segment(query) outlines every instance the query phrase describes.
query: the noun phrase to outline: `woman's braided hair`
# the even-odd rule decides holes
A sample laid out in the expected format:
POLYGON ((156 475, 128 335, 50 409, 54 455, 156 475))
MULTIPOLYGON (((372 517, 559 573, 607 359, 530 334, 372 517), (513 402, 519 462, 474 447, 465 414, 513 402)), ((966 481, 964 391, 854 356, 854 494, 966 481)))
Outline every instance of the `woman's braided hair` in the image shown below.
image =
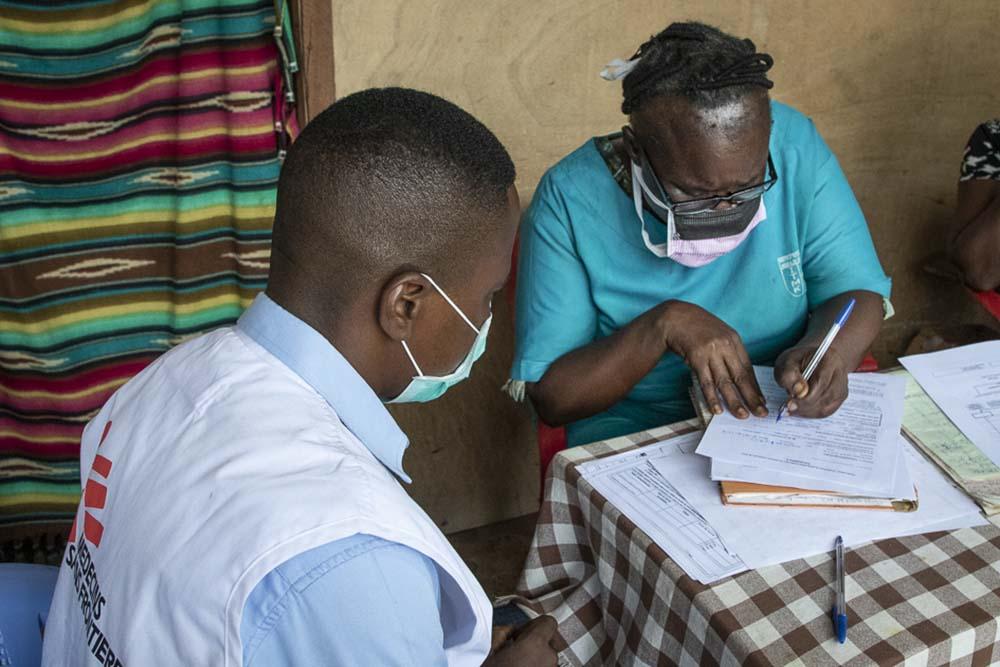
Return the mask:
POLYGON ((765 75, 774 63, 770 54, 757 52, 754 43, 749 39, 738 39, 714 27, 695 22, 672 24, 640 46, 633 59, 640 59, 634 68, 623 80, 623 113, 628 114, 638 110, 645 100, 662 95, 678 95, 686 98, 703 108, 715 107, 732 101, 748 93, 752 87, 772 88, 773 82, 765 75))

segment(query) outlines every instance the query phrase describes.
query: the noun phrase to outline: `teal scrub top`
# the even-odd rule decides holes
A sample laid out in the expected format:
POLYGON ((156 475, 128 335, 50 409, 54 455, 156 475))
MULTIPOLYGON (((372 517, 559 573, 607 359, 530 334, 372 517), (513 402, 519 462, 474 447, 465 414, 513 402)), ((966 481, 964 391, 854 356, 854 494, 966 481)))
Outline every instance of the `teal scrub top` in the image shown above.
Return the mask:
MULTIPOLYGON (((516 345, 511 379, 532 382, 540 380, 551 364, 564 355, 619 330, 646 311, 667 300, 683 300, 702 307, 738 331, 754 364, 771 365, 780 353, 797 342, 804 333, 809 312, 836 295, 853 290, 868 290, 889 298, 891 282, 880 266, 863 214, 838 163, 809 118, 785 105, 772 101, 772 128, 769 145, 779 182, 763 196, 767 216, 735 250, 702 267, 690 268, 653 254, 644 245, 633 200, 618 184, 592 138, 549 170, 541 180, 522 224, 517 282, 516 345)), ((694 415, 687 389, 691 386, 690 371, 676 354, 668 353, 622 400, 605 412, 568 425, 569 445, 583 444, 673 422, 694 415)), ((647 227, 654 243, 665 242, 665 227, 646 211, 647 227)))

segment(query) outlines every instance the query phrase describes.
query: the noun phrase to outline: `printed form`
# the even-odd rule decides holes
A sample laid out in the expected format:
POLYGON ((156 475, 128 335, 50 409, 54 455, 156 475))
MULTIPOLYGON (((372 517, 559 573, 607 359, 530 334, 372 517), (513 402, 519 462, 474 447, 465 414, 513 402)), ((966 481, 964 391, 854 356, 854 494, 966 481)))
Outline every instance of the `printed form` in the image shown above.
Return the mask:
POLYGON ((960 528, 986 523, 972 501, 898 435, 902 457, 906 460, 921 491, 919 510, 907 513, 871 510, 735 507, 722 504, 717 483, 709 479, 709 461, 693 452, 703 432, 696 432, 648 445, 642 448, 578 465, 582 484, 589 484, 667 553, 689 576, 705 585, 743 571, 829 551, 834 534, 843 534, 848 545, 854 546, 869 540, 960 528))
POLYGON ((814 491, 821 491, 846 494, 854 496, 865 495, 874 498, 882 498, 912 500, 916 500, 916 491, 912 475, 904 457, 898 455, 892 486, 878 492, 864 492, 852 485, 833 482, 829 480, 820 481, 815 479, 794 474, 766 469, 755 466, 729 462, 716 459, 711 459, 711 480, 716 481, 737 481, 796 488, 814 491))
POLYGON ((866 541, 982 525, 986 523, 977 506, 965 493, 954 487, 938 469, 897 434, 896 438, 903 457, 911 469, 920 493, 920 506, 915 512, 897 512, 861 509, 772 508, 727 506, 722 503, 716 484, 708 480, 709 461, 699 456, 661 458, 654 462, 657 468, 712 527, 721 540, 750 568, 754 569, 828 552, 836 535, 842 535, 847 546, 856 546, 866 541))
POLYGON ((715 530, 657 469, 654 464, 658 459, 691 458, 702 432, 697 432, 650 445, 640 449, 581 464, 578 469, 584 479, 658 545, 691 577, 703 583, 710 583, 726 576, 748 569, 737 555, 727 549, 715 530))
POLYGON ((903 424, 904 433, 922 450, 950 474, 949 475, 974 497, 988 515, 1000 513, 1000 468, 995 464, 958 429, 947 416, 927 394, 909 372, 899 368, 894 373, 906 378, 907 384, 903 424))
POLYGON ((905 379, 898 377, 868 373, 849 375, 850 396, 835 414, 824 419, 810 419, 786 415, 778 423, 775 419, 779 407, 788 397, 787 392, 775 382, 772 368, 754 367, 756 376, 767 402, 769 417, 740 420, 727 412, 713 418, 697 450, 698 454, 732 464, 744 465, 815 481, 815 488, 827 490, 823 483, 836 485, 838 490, 865 493, 883 493, 894 488, 898 470, 907 470, 900 463, 899 435, 904 405, 905 379))
POLYGON ((899 360, 937 405, 975 446, 996 465, 1000 467, 1000 341, 991 341, 932 353, 905 357, 899 360))

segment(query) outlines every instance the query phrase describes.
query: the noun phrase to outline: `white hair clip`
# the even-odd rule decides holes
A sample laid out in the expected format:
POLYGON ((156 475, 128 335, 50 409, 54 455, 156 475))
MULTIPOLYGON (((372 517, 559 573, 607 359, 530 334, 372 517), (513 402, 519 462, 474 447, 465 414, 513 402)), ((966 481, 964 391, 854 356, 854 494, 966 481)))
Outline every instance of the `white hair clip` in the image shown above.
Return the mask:
POLYGON ((601 70, 600 77, 608 81, 615 81, 620 80, 627 76, 638 64, 640 59, 636 58, 626 61, 620 58, 616 58, 607 64, 604 70, 601 70))

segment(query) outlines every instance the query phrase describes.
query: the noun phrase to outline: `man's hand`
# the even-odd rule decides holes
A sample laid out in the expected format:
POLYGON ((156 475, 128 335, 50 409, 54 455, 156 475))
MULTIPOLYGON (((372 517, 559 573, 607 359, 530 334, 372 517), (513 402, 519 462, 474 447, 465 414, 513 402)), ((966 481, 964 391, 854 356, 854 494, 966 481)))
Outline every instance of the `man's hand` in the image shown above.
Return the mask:
POLYGON ((720 393, 730 412, 740 419, 749 417, 751 412, 759 417, 767 416, 765 400, 756 380, 750 359, 738 333, 721 320, 698 306, 682 301, 670 301, 663 305, 665 340, 667 349, 679 355, 697 376, 705 397, 714 414, 721 414, 723 410, 719 398, 720 393))
POLYGON ((558 663, 558 655, 552 644, 557 626, 555 619, 550 616, 539 616, 517 630, 513 631, 507 626, 495 629, 493 636, 494 650, 483 664, 483 667, 556 667, 558 663))
POLYGON ((512 625, 502 625, 500 626, 494 626, 492 630, 491 650, 491 654, 495 652, 503 646, 512 636, 516 627, 512 625))
POLYGON ((817 418, 830 416, 837 410, 848 396, 848 368, 841 357, 832 346, 826 353, 807 384, 802 374, 818 346, 814 345, 798 345, 783 352, 776 360, 774 370, 775 380, 789 393, 788 412, 799 416, 817 418))

